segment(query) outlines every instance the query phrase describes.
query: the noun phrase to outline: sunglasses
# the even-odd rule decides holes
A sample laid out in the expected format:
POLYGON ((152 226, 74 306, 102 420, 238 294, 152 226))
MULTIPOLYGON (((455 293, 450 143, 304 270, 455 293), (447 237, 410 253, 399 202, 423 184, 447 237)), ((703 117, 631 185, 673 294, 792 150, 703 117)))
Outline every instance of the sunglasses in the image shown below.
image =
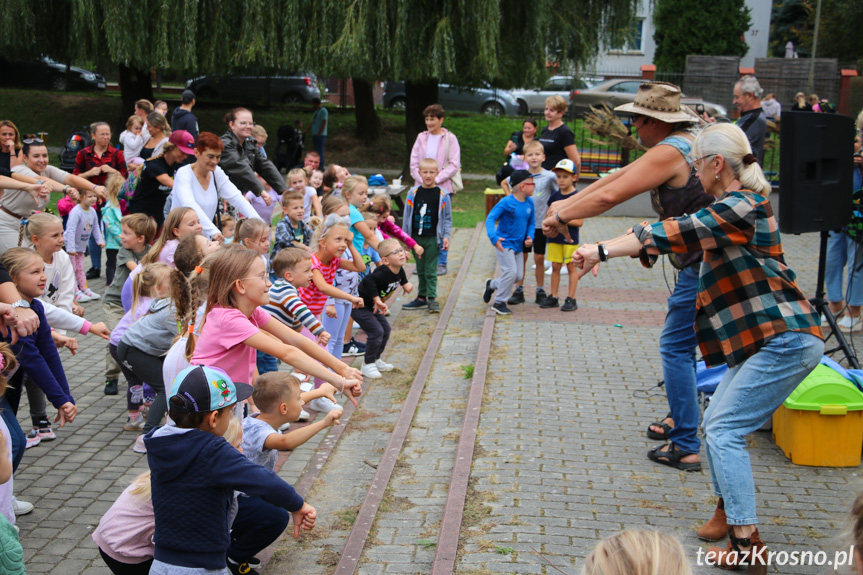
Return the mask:
POLYGON ((34 144, 43 144, 44 140, 40 138, 30 138, 23 140, 23 143, 29 145, 36 143, 34 144))

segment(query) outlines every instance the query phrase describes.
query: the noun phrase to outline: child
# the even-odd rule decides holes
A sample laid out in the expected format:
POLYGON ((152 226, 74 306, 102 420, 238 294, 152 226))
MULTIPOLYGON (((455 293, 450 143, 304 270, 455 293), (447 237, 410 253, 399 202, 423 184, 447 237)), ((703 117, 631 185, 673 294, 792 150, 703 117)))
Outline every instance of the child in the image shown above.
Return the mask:
POLYGON ((134 159, 140 157, 140 153, 146 142, 142 133, 143 125, 143 119, 139 116, 133 115, 128 118, 126 125, 126 129, 119 135, 119 141, 123 146, 124 158, 126 159, 127 165, 132 163, 134 159))
POLYGON ((271 258, 272 262, 280 251, 289 247, 299 248, 306 251, 311 242, 312 231, 303 223, 303 192, 295 190, 288 190, 282 196, 282 203, 283 219, 276 225, 275 238, 271 258))
POLYGON ((268 256, 270 249, 270 226, 262 220, 251 218, 238 220, 235 233, 235 243, 254 251, 259 255, 266 269, 269 269, 269 261, 268 256))
POLYGON ((27 375, 35 381, 58 411, 55 421, 59 421, 61 427, 75 419, 77 408, 71 395, 59 355, 41 302, 38 298, 43 294, 47 279, 44 273, 44 264, 41 257, 32 250, 24 248, 10 248, 0 256, 0 261, 8 271, 23 301, 28 303, 41 321, 36 332, 29 336, 19 338, 12 348, 21 367, 11 378, 9 382, 10 386, 5 397, 13 414, 17 413, 21 393, 23 377, 27 375))
POLYGON ((605 538, 598 543, 586 558, 581 575, 631 575, 635 573, 661 573, 669 575, 691 575, 692 570, 681 542, 673 536, 656 531, 640 530, 628 530, 605 538))
POLYGON ((388 309, 385 300, 401 285, 405 293, 409 294, 413 289, 402 268, 406 260, 406 252, 395 239, 388 239, 379 244, 382 265, 364 278, 359 287, 359 292, 363 301, 364 306, 353 310, 352 317, 368 335, 364 364, 361 370, 364 376, 373 379, 382 378, 381 371, 391 371, 394 367, 379 358, 386 346, 390 333, 390 327, 385 315, 388 309))
POLYGON ((166 219, 162 229, 162 234, 141 262, 143 266, 150 263, 161 262, 174 268, 174 254, 180 241, 188 235, 200 234, 203 229, 198 216, 194 209, 189 207, 180 207, 171 210, 166 219))
MULTIPOLYGON (((91 324, 82 317, 84 312, 83 308, 74 301, 74 276, 69 256, 62 250, 63 242, 63 232, 61 219, 44 211, 30 216, 26 224, 21 227, 19 242, 26 238, 43 261, 47 280, 43 293, 38 297, 44 304, 44 310, 50 325, 58 330, 55 332, 65 336, 65 330, 83 334, 92 333, 103 337, 110 332, 104 323, 91 324)), ((30 377, 25 377, 25 385, 28 397, 33 428, 27 435, 27 448, 33 447, 41 442, 55 440, 55 435, 51 428, 51 423, 46 414, 46 398, 39 386, 30 377)))
MULTIPOLYGON (((91 537, 96 544, 105 563, 115 575, 148 575, 153 560, 154 545, 152 541, 155 527, 155 523, 151 491, 151 472, 148 470, 140 475, 126 488, 100 520, 91 537)), ((223 438, 236 449, 242 453, 242 426, 236 418, 231 418, 223 438)))
MULTIPOLYGON (((298 333, 305 327, 316 339, 317 344, 326 347, 332 337, 301 300, 297 291, 298 287, 307 288, 312 278, 311 255, 305 250, 282 250, 273 261, 273 271, 279 278, 269 290, 269 303, 263 307, 268 313, 298 333)), ((271 356, 257 352, 257 366, 260 375, 278 370, 278 362, 271 356)), ((329 351, 335 357, 339 357, 329 351)))
POLYGON ((439 304, 436 300, 437 273, 440 246, 444 251, 448 250, 452 224, 451 196, 434 183, 438 173, 438 165, 434 159, 427 158, 420 161, 419 170, 423 185, 408 191, 403 221, 403 230, 423 248, 423 253, 417 257, 418 290, 417 299, 404 305, 402 309, 411 310, 426 308, 429 313, 439 313, 439 304))
MULTIPOLYGON (((380 263, 380 257, 377 251, 368 244, 368 242, 364 242, 361 254, 363 257, 363 261, 367 268, 366 272, 360 275, 360 280, 368 273, 370 273, 371 269, 370 264, 374 263, 376 268, 380 263)), ((383 235, 378 228, 378 216, 365 210, 362 214, 364 218, 364 222, 371 232, 380 242, 384 239, 383 235)))
MULTIPOLYGON (((258 216, 268 224, 272 222, 273 213, 275 208, 281 200, 282 196, 271 187, 261 176, 257 176, 259 182, 270 198, 270 202, 268 205, 261 196, 256 196, 250 191, 245 194, 245 197, 258 216)), ((230 205, 230 211, 236 213, 236 209, 230 205)))
MULTIPOLYGON (((4 417, 0 416, 0 564, 5 568, 4 572, 24 574, 25 570, 23 550, 19 541, 17 528, 13 526, 16 521, 15 511, 16 506, 13 494, 13 460, 12 433, 23 435, 17 420, 10 419, 15 429, 11 431, 4 417)), ((16 370, 17 364, 14 356, 7 344, 0 344, 0 400, 1 402, 7 385, 3 372, 16 370)))
MULTIPOLYGON (((552 238, 543 239, 547 244, 547 258, 552 264, 551 295, 540 304, 540 308, 555 308, 559 306, 558 293, 561 276, 561 268, 565 264, 567 268, 569 285, 568 294, 560 310, 565 312, 577 310, 577 303, 575 297, 578 281, 578 277, 572 257, 579 247, 579 229, 583 224, 582 218, 567 222, 572 243, 568 243, 564 235, 560 234, 552 238)), ((546 200, 546 205, 565 199, 575 193, 576 165, 569 159, 562 159, 553 169, 559 190, 552 193, 546 200)), ((541 234, 541 229, 535 231, 541 234)), ((541 265, 537 263, 537 270, 541 265)))
POLYGON ((300 529, 309 530, 314 527, 317 512, 273 472, 251 462, 221 438, 228 427, 234 405, 252 395, 252 386, 236 383, 222 370, 198 365, 188 368, 178 375, 171 393, 170 416, 175 425, 157 428, 146 437, 155 523, 153 564, 150 572, 155 575, 166 575, 180 571, 179 567, 190 569, 189 573, 202 573, 206 570, 224 570, 230 541, 230 510, 235 491, 261 498, 271 504, 288 510, 293 516, 295 537, 299 536, 300 529))
MULTIPOLYGON (((326 428, 339 424, 342 409, 334 409, 319 421, 284 435, 277 430, 290 422, 297 421, 307 396, 316 392, 301 394, 298 381, 294 376, 284 373, 275 372, 262 375, 256 379, 252 399, 260 412, 243 420, 243 454, 251 461, 273 472, 279 451, 295 449, 326 428)), ((245 574, 244 566, 259 552, 282 535, 288 523, 289 518, 287 513, 257 497, 242 497, 238 497, 238 513, 232 525, 232 541, 228 551, 228 567, 245 574)))
POLYGON ((287 180, 290 189, 301 193, 303 200, 303 212, 301 220, 305 223, 309 222, 313 211, 316 216, 321 217, 322 212, 320 200, 315 189, 308 185, 308 178, 305 171, 300 168, 295 168, 288 173, 287 180))
MULTIPOLYGON (((103 307, 109 329, 115 328, 126 312, 122 300, 122 290, 132 270, 136 268, 141 260, 146 255, 148 245, 156 238, 157 226, 154 220, 143 214, 131 214, 123 217, 121 221, 120 248, 117 257, 117 265, 114 280, 106 290, 103 302, 103 307)), ((106 381, 104 391, 105 395, 118 395, 118 379, 120 372, 120 366, 112 357, 109 346, 106 355, 106 381)))
POLYGON ((117 174, 112 174, 107 178, 106 189, 107 200, 102 209, 102 217, 105 228, 106 259, 106 285, 111 285, 115 274, 118 252, 121 246, 120 242, 122 214, 118 196, 125 180, 117 174))
POLYGON ((331 195, 341 195, 341 189, 347 178, 351 175, 347 168, 334 164, 330 164, 322 174, 322 181, 321 185, 324 193, 324 197, 331 195))
POLYGON ((228 244, 232 242, 236 226, 236 220, 231 214, 223 213, 220 217, 221 231, 222 235, 225 239, 224 243, 228 244))
POLYGON ((333 358, 313 342, 290 329, 279 321, 273 321, 269 314, 259 307, 269 304, 268 289, 269 283, 265 265, 256 252, 237 245, 231 245, 220 250, 214 255, 209 270, 209 283, 204 321, 199 339, 190 338, 191 364, 196 365, 218 365, 224 368, 232 378, 244 383, 253 381, 255 366, 255 349, 271 355, 304 372, 331 383, 343 392, 358 395, 361 391, 361 376, 359 371, 333 358))
POLYGON ((373 197, 364 209, 377 217, 377 229, 385 239, 392 237, 400 241, 413 251, 417 257, 422 256, 424 249, 415 240, 408 235, 399 227, 394 222, 391 218, 391 200, 389 196, 384 194, 380 194, 373 197))
POLYGON ((317 169, 308 174, 308 184, 305 189, 304 206, 304 223, 308 224, 312 216, 323 217, 321 201, 320 197, 323 178, 323 173, 317 169))
MULTIPOLYGON (((534 175, 533 179, 535 186, 533 199, 535 207, 540 205, 543 209, 536 209, 535 215, 536 221, 534 232, 534 242, 532 246, 525 249, 523 254, 524 264, 526 266, 529 252, 534 251, 535 276, 537 284, 535 302, 541 304, 547 298, 544 286, 545 273, 546 239, 541 230, 541 223, 545 216, 545 207, 549 196, 554 190, 555 174, 541 167, 545 159, 544 149, 541 142, 534 140, 524 145, 524 156, 528 167, 527 171, 534 175)), ((514 293, 507 302, 508 305, 517 305, 525 302, 523 290, 524 278, 516 284, 514 293)), ((505 191, 510 192, 509 177, 501 183, 505 191)), ((573 181, 577 181, 577 173, 573 181)))
POLYGON ((520 256, 524 246, 532 246, 535 221, 535 212, 532 197, 534 188, 533 175, 524 170, 516 170, 510 177, 513 192, 510 196, 506 196, 493 207, 486 220, 487 234, 496 251, 497 260, 502 272, 498 278, 486 280, 483 302, 489 303, 495 291, 498 291, 493 308, 497 314, 508 315, 512 313, 506 304, 515 282, 524 276, 524 259, 520 256))
POLYGON ((80 303, 102 298, 87 287, 83 266, 85 252, 91 235, 95 238, 98 245, 103 248, 105 246, 96 211, 91 207, 96 203, 97 197, 95 192, 87 190, 79 194, 79 203, 70 212, 64 237, 67 251, 71 259, 77 283, 77 291, 75 295, 75 300, 80 303))
POLYGON ((122 318, 111 333, 109 344, 109 351, 112 357, 119 365, 128 383, 127 400, 128 420, 123 429, 127 431, 141 431, 144 424, 144 419, 140 410, 144 397, 143 381, 135 375, 133 371, 120 362, 118 352, 118 346, 123 336, 131 324, 148 312, 152 301, 167 297, 170 292, 170 278, 171 268, 164 263, 158 262, 145 265, 142 272, 135 276, 133 283, 133 296, 131 309, 122 318))

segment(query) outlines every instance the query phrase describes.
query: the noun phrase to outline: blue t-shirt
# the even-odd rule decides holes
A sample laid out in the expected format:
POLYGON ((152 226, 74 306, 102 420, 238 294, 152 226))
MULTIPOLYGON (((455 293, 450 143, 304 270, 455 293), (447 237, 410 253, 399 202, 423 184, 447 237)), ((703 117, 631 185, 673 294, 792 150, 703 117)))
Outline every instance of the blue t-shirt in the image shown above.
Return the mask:
MULTIPOLYGON (((575 189, 572 194, 564 194, 559 190, 555 190, 547 200, 547 205, 550 205, 554 202, 569 198, 578 193, 575 189)), ((547 237, 547 243, 568 244, 565 237, 562 233, 554 237, 547 237)), ((570 235, 575 244, 579 244, 579 227, 573 226, 568 226, 570 235)))
MULTIPOLYGON (((535 228, 538 229, 542 228, 542 221, 545 219, 547 200, 551 193, 557 190, 556 177, 554 173, 546 169, 542 169, 540 173, 534 175, 533 180, 535 184, 534 192, 532 197, 534 202, 535 207, 537 207, 535 214, 535 228)), ((505 181, 509 184, 509 176, 505 181)))
POLYGON ((353 244, 358 252, 362 253, 365 239, 361 232, 359 232, 355 226, 360 222, 364 222, 364 218, 362 214, 356 206, 350 204, 349 207, 350 213, 349 217, 351 222, 350 231, 354 234, 353 239, 353 244))
POLYGON ((518 253, 523 252, 523 244, 526 238, 534 238, 535 226, 533 197, 527 197, 524 201, 520 201, 513 195, 502 198, 491 210, 486 220, 486 228, 489 239, 493 245, 497 243, 498 239, 502 238, 502 246, 506 249, 511 249, 518 253))
POLYGON ((327 136, 328 126, 328 109, 322 107, 316 111, 313 116, 311 128, 311 132, 313 136, 317 136, 322 123, 326 121, 327 123, 324 127, 321 136, 327 136))

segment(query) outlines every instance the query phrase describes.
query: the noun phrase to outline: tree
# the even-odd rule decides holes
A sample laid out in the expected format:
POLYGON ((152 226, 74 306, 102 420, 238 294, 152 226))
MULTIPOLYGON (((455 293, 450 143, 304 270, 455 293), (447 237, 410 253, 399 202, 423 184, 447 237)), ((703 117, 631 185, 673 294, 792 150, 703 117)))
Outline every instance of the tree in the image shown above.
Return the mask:
POLYGON ((814 30, 815 6, 813 0, 775 0, 772 7, 770 37, 769 44, 771 54, 775 57, 784 57, 787 43, 792 41, 796 51, 800 57, 809 57, 814 30))
POLYGON ((698 3, 696 11, 691 0, 656 0, 654 14, 656 51, 653 62, 661 72, 675 72, 684 70, 687 55, 744 56, 749 49, 742 36, 751 26, 750 9, 745 6, 745 0, 711 0, 711 2, 698 3))
MULTIPOLYGON (((863 21, 863 2, 849 2, 845 0, 822 0, 822 8, 817 53, 817 57, 836 58, 843 63, 856 63, 863 68, 863 36, 859 32, 859 25, 853 24, 863 21)), ((771 53, 778 57, 784 56, 786 42, 793 41, 799 57, 808 57, 811 53, 814 34, 814 25, 817 0, 776 0, 773 7, 770 38, 771 53)))

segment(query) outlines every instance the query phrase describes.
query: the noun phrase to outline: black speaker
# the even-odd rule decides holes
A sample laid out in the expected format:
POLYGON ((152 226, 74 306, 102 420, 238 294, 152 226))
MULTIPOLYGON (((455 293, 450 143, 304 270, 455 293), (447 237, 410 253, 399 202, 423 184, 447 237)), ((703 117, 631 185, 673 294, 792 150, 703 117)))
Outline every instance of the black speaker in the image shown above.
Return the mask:
POLYGON ((782 112, 780 138, 780 193, 779 226, 781 232, 795 234, 840 229, 850 221, 852 204, 854 126, 851 118, 837 114, 806 112, 782 112))

